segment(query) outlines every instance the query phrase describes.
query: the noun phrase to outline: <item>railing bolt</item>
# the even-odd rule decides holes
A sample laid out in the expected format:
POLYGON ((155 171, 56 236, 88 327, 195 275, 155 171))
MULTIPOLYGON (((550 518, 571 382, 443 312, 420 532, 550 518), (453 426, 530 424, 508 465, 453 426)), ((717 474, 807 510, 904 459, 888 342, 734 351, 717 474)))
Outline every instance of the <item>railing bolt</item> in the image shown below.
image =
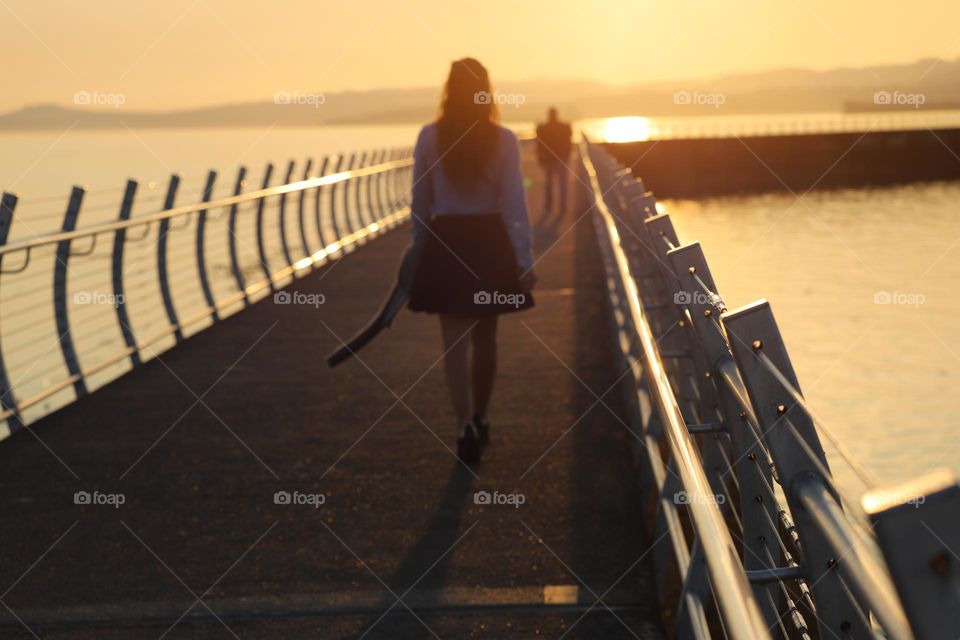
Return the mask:
POLYGON ((939 575, 944 575, 949 571, 950 563, 950 559, 944 552, 940 551, 933 555, 930 560, 930 566, 933 571, 939 575))
POLYGON ((712 311, 709 309, 705 309, 703 315, 708 318, 712 316, 712 311))
MULTIPOLYGON (((695 274, 696 272, 696 268, 695 266, 691 266, 688 268, 688 272, 691 274, 695 274)), ((662 231, 661 234, 662 235, 663 235, 662 231)))
POLYGON ((739 414, 739 418, 742 420, 746 420, 747 419, 747 415, 746 412, 741 411, 739 414))
POLYGON ((709 380, 712 376, 710 371, 704 373, 704 377, 709 380))
POLYGON ((785 414, 787 410, 785 405, 781 404, 780 403, 777 407, 777 411, 779 415, 785 414))
POLYGON ((830 569, 834 568, 837 564, 837 560, 833 558, 830 558, 827 562, 827 568, 830 569))
POLYGON ((762 536, 758 536, 757 541, 760 545, 765 545, 766 540, 765 537, 766 536, 760 535, 762 536))
POLYGON ((840 630, 845 633, 849 633, 851 629, 851 623, 848 621, 842 621, 840 626, 840 630))
POLYGON ((758 350, 762 349, 763 345, 763 344, 761 340, 754 340, 752 343, 752 347, 754 350, 758 350))
POLYGON ((680 320, 679 322, 678 320, 678 326, 681 328, 686 327, 685 322, 684 320, 680 320))
POLYGON ((760 504, 764 503, 763 502, 763 498, 762 495, 759 495, 759 494, 755 496, 755 501, 760 504))

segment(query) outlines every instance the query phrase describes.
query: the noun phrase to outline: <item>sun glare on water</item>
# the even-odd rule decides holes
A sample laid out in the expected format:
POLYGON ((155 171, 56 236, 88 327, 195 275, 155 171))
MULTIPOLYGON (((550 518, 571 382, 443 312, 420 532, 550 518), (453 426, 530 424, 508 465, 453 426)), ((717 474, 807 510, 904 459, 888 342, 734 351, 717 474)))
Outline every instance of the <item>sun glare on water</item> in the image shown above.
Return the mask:
POLYGON ((651 124, 649 119, 644 117, 617 117, 608 119, 600 126, 599 136, 606 141, 615 143, 641 141, 649 140, 651 135, 651 124))

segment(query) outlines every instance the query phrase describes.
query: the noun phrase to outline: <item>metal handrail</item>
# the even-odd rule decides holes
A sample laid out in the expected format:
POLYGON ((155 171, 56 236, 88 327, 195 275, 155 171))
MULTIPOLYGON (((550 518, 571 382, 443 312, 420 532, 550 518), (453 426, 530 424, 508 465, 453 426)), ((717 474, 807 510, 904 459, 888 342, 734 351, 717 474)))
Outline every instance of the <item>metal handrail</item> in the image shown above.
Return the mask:
MULTIPOLYGON (((240 166, 232 196, 209 200, 217 173, 210 171, 202 199, 194 204, 172 207, 180 179, 174 174, 168 183, 163 211, 134 218, 130 216, 137 189, 136 181, 128 181, 117 221, 77 228, 85 190, 74 186, 60 231, 14 243, 6 243, 18 198, 6 192, 0 202, 0 273, 10 276, 26 269, 4 270, 2 264, 5 255, 23 251, 28 258, 36 247, 56 248, 56 259, 53 265, 53 309, 66 375, 50 384, 34 378, 12 382, 3 358, 2 340, 10 335, 0 333, 0 440, 25 425, 24 412, 73 387, 76 398, 88 394, 87 380, 129 359, 134 368, 142 363, 140 352, 173 335, 177 344, 186 337, 185 330, 209 318, 220 320, 226 311, 251 303, 251 297, 267 290, 274 291, 329 260, 336 259, 409 218, 409 175, 413 163, 409 148, 381 151, 379 164, 268 187, 270 170, 265 173, 262 189, 242 193, 247 168, 240 166), (113 235, 112 258, 101 273, 111 280, 114 303, 107 307, 120 329, 121 340, 114 351, 106 344, 85 354, 77 351, 73 333, 87 333, 88 321, 72 322, 67 296, 68 280, 76 285, 77 273, 67 267, 69 261, 91 255, 101 234, 113 235), (164 302, 160 317, 141 326, 144 337, 134 332, 128 315, 130 304, 124 288, 129 279, 123 265, 137 260, 137 253, 125 257, 125 247, 155 258, 156 283, 164 302), (210 210, 230 210, 226 240, 232 278, 222 283, 233 289, 214 298, 205 247, 209 239, 204 224, 210 210), (266 200, 294 192, 306 192, 340 184, 351 197, 330 201, 329 208, 321 213, 318 197, 316 210, 308 211, 302 194, 295 213, 281 206, 270 210, 270 224, 266 223, 266 200), (249 283, 241 261, 235 224, 238 214, 255 216, 254 231, 259 278, 249 283), (170 272, 181 273, 188 268, 197 279, 205 305, 187 302, 181 310, 172 290, 185 286, 171 280, 170 272), (175 236, 193 246, 175 259, 167 249, 171 229, 195 226, 197 232, 175 236), (159 222, 156 253, 128 232, 132 226, 149 227, 159 222), (295 254, 290 251, 291 217, 296 215, 301 247, 295 254), (310 240, 306 232, 306 217, 315 218, 317 234, 310 240), (275 239, 287 250, 279 254, 267 248, 275 239), (83 251, 72 249, 79 237, 86 240, 83 251), (239 210, 240 203, 255 202, 260 206, 239 210), (191 222, 173 226, 174 218, 191 222), (326 233, 333 224, 334 234, 326 233)), ((20 277, 13 284, 23 284, 23 278, 51 277, 45 272, 20 277)))
POLYGON ((694 498, 688 502, 692 521, 726 630, 731 637, 744 640, 770 638, 769 631, 757 605, 741 561, 739 548, 735 545, 719 507, 714 501, 705 498, 714 494, 675 397, 641 301, 638 286, 631 273, 630 262, 622 244, 617 222, 600 195, 603 191, 589 152, 588 142, 584 140, 580 145, 581 158, 594 195, 592 205, 602 220, 620 281, 624 290, 633 329, 642 349, 642 368, 668 440, 683 489, 694 498))
POLYGON ((179 322, 136 342, 134 346, 124 348, 106 357, 95 365, 82 368, 78 374, 70 375, 52 384, 41 392, 17 402, 16 408, 0 411, 0 422, 9 419, 49 398, 80 380, 96 374, 126 359, 134 352, 148 348, 162 339, 206 319, 240 301, 246 296, 252 295, 269 287, 272 283, 287 277, 371 236, 386 228, 390 228, 403 222, 410 214, 409 208, 403 208, 340 240, 327 247, 322 248, 310 256, 272 273, 270 278, 264 278, 245 287, 244 291, 234 293, 216 301, 212 307, 206 307, 179 322))
POLYGON ((268 197, 309 190, 344 182, 357 178, 391 171, 397 169, 412 166, 413 159, 404 159, 391 161, 365 168, 343 171, 325 176, 310 178, 287 184, 252 191, 208 201, 174 207, 150 214, 113 222, 103 223, 66 232, 60 231, 10 243, 0 246, 0 256, 33 248, 117 231, 179 217, 206 210, 239 205, 248 202, 258 201, 268 197))
POLYGON ((703 604, 712 594, 720 616, 720 631, 733 638, 744 631, 731 625, 728 615, 740 613, 739 622, 753 622, 758 607, 768 635, 777 626, 786 638, 804 637, 819 628, 819 637, 874 638, 879 628, 890 639, 957 637, 960 621, 948 612, 960 609, 960 599, 944 548, 960 547, 960 528, 955 527, 955 513, 960 507, 960 487, 952 474, 943 469, 895 488, 876 489, 862 464, 839 442, 840 458, 850 464, 871 490, 861 501, 848 498, 835 484, 817 431, 822 428, 833 444, 839 444, 804 398, 769 304, 764 299, 729 312, 718 293, 699 243, 681 243, 668 214, 657 210, 653 194, 601 148, 584 140, 580 148, 605 262, 620 347, 638 386, 632 395, 646 450, 644 471, 657 499, 652 528, 659 533, 667 526, 675 564, 653 557, 659 588, 671 594, 664 571, 680 576, 682 592, 674 605, 679 637, 710 637, 715 633, 703 604), (695 538, 675 534, 680 507, 666 495, 678 488, 698 495, 711 494, 739 498, 739 507, 726 501, 726 511, 710 501, 685 503, 695 538), (710 565, 710 555, 726 551, 741 563, 710 565), (662 348, 652 339, 654 329, 677 339, 662 348), (711 579, 707 585, 697 573, 697 557, 707 564, 711 579), (710 524, 729 533, 717 542, 710 524), (749 581, 752 597, 744 593, 743 580, 749 581), (649 420, 651 403, 660 422, 649 420), (884 554, 882 559, 873 551, 874 542, 884 554), (676 468, 676 480, 664 473, 676 468), (719 583, 716 572, 728 572, 719 583), (921 551, 910 557, 914 543, 921 551), (860 521, 865 513, 871 526, 860 521))

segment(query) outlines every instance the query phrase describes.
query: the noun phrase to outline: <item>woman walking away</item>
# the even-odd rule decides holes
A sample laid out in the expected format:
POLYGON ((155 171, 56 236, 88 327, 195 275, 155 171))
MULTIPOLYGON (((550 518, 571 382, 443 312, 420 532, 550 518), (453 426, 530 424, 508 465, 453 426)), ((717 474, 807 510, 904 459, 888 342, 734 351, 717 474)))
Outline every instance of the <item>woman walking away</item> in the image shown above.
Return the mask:
POLYGON ((531 290, 535 281, 530 227, 520 168, 520 153, 517 139, 513 132, 497 124, 497 112, 487 70, 476 60, 467 58, 452 63, 444 91, 438 119, 421 130, 415 147, 412 206, 414 243, 420 247, 420 257, 410 290, 409 309, 439 314, 443 342, 445 377, 457 422, 459 459, 468 464, 479 462, 482 445, 489 441, 488 407, 496 373, 496 336, 498 315, 533 307, 531 290))

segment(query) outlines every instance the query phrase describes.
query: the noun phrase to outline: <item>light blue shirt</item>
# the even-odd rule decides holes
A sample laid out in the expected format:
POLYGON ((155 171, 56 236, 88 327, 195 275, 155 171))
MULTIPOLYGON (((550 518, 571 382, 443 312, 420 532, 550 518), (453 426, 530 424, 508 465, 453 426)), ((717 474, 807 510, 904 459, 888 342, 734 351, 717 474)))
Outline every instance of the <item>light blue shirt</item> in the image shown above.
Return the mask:
POLYGON ((414 151, 414 168, 412 194, 413 235, 415 241, 422 241, 428 232, 423 225, 434 215, 501 213, 516 254, 519 267, 525 271, 534 265, 529 218, 520 167, 520 149, 516 134, 504 127, 498 127, 500 138, 496 160, 490 171, 492 179, 489 186, 480 187, 468 194, 458 191, 446 175, 439 158, 436 124, 429 124, 421 129, 414 151))

